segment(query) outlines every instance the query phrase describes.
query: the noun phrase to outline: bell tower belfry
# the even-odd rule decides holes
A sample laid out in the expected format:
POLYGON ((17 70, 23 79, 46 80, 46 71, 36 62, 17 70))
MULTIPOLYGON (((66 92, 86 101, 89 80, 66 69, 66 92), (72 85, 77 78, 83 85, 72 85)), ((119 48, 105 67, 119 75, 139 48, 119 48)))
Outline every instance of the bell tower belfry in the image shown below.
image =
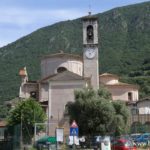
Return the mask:
POLYGON ((93 88, 94 89, 98 89, 99 87, 99 73, 98 52, 98 22, 97 17, 91 15, 91 13, 89 13, 89 15, 85 17, 82 18, 83 22, 83 54, 84 72, 84 77, 90 77, 91 79, 91 85, 93 88))

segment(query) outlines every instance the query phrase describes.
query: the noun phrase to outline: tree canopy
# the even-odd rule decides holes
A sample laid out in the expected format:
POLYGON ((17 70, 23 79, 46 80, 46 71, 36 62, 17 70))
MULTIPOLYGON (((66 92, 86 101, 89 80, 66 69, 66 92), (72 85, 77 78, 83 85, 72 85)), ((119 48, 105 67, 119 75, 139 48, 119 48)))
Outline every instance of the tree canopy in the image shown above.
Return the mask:
POLYGON ((36 122, 41 123, 39 122, 44 122, 46 118, 46 115, 43 109, 39 103, 35 101, 35 99, 30 98, 28 99, 24 99, 19 102, 10 112, 7 119, 8 121, 8 126, 10 127, 14 127, 14 126, 22 124, 22 130, 24 139, 31 139, 33 135, 34 131, 34 125, 36 122))
POLYGON ((128 110, 124 103, 119 101, 114 102, 112 101, 110 93, 105 89, 101 87, 99 90, 95 91, 92 89, 86 89, 79 91, 75 91, 75 102, 69 102, 67 106, 68 106, 68 113, 70 117, 70 121, 75 120, 77 121, 79 128, 80 134, 83 135, 97 135, 112 134, 116 134, 118 135, 124 132, 126 128, 125 128, 127 124, 129 115, 128 110))

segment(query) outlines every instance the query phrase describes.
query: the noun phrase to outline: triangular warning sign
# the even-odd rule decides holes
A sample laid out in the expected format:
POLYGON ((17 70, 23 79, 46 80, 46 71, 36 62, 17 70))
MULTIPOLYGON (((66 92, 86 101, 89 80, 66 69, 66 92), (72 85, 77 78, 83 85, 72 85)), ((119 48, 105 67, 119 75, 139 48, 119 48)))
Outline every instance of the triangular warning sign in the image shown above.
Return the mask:
POLYGON ((71 128, 78 128, 78 126, 75 120, 74 120, 71 125, 71 128))

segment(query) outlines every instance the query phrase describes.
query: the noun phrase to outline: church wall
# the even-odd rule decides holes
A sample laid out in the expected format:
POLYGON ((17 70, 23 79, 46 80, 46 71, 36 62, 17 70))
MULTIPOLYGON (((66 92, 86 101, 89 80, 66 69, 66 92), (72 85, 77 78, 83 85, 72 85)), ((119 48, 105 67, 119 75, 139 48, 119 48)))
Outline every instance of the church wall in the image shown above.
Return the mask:
POLYGON ((29 98, 30 96, 30 92, 34 92, 33 91, 37 92, 38 88, 37 84, 24 84, 21 88, 20 97, 23 98, 29 98))
POLYGON ((83 65, 82 61, 72 59, 64 58, 58 58, 54 57, 56 58, 47 58, 42 60, 41 63, 41 78, 44 78, 50 75, 56 74, 57 73, 57 69, 60 67, 65 67, 66 69, 79 75, 82 76, 83 72, 83 65))
POLYGON ((64 81, 57 82, 59 81, 50 83, 51 87, 50 85, 50 90, 51 96, 49 102, 50 100, 51 114, 52 115, 54 120, 61 120, 64 114, 65 107, 67 103, 67 102, 72 101, 74 101, 74 93, 75 89, 82 89, 85 85, 85 81, 81 80, 79 81, 70 81, 62 82, 64 81))
POLYGON ((132 93, 132 101, 137 101, 138 99, 138 90, 135 89, 130 87, 120 86, 114 87, 116 86, 110 86, 108 87, 107 85, 107 87, 109 91, 112 95, 112 99, 115 100, 117 100, 130 101, 128 97, 128 93, 132 93))
MULTIPOLYGON (((91 83, 93 87, 95 90, 99 88, 99 77, 98 79, 99 72, 98 67, 94 67, 97 66, 98 66, 98 55, 97 53, 96 56, 92 59, 91 60, 87 59, 86 60, 86 56, 84 56, 84 76, 86 77, 90 77, 91 79, 91 83)), ((98 51, 96 52, 98 53, 98 51)))
POLYGON ((39 92, 39 100, 40 102, 47 101, 48 101, 48 94, 49 84, 47 83, 42 83, 41 85, 40 83, 39 92))

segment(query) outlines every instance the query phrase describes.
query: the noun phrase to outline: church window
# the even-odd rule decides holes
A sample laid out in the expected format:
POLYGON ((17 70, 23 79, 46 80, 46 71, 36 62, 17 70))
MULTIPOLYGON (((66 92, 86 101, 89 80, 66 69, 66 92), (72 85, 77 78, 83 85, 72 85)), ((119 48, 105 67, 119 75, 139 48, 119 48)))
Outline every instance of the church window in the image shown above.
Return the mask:
POLYGON ((66 104, 64 110, 64 116, 67 116, 68 114, 68 104, 66 104))
POLYGON ((60 67, 57 69, 57 73, 59 73, 63 72, 67 70, 65 67, 60 67))
POLYGON ((93 42, 94 36, 93 30, 93 26, 91 25, 90 24, 87 28, 87 42, 93 42))
POLYGON ((37 95, 35 91, 31 91, 30 93, 30 97, 33 98, 35 98, 35 100, 37 95))
POLYGON ((130 101, 134 100, 132 98, 132 92, 128 92, 128 100, 130 101))

